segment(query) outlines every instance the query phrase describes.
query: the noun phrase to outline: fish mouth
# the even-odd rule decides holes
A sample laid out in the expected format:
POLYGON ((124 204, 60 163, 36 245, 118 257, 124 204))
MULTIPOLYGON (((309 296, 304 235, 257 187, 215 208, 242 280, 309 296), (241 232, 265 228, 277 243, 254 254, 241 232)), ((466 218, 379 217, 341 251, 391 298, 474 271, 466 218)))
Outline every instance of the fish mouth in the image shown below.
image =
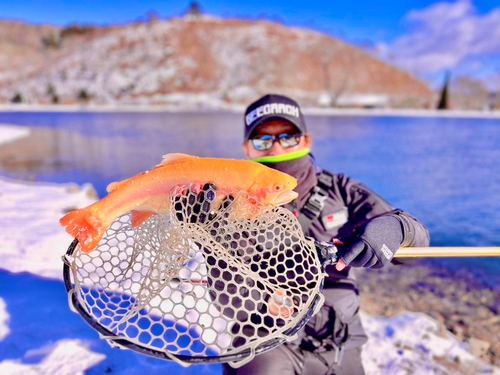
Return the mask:
POLYGON ((283 205, 290 202, 298 197, 298 193, 294 191, 287 191, 279 194, 275 197, 274 202, 275 206, 283 205))

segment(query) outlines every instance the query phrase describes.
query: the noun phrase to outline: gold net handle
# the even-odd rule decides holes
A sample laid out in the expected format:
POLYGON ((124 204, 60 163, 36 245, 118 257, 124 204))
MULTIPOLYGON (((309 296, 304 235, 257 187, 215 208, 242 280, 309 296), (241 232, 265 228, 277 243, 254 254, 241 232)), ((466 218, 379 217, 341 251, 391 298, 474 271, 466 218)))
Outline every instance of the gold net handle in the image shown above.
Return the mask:
POLYGON ((395 255, 396 258, 404 258, 421 257, 425 258, 430 257, 496 257, 500 256, 500 247, 405 247, 398 250, 395 255))

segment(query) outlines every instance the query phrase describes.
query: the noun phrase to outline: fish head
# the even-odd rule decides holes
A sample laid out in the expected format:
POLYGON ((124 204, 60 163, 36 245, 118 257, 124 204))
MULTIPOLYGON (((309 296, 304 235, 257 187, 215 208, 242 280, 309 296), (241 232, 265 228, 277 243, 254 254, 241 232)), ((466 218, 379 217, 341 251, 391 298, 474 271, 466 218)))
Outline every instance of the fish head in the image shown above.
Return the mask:
POLYGON ((297 186, 297 182, 295 178, 284 173, 267 167, 265 167, 257 176, 252 186, 248 192, 250 197, 256 198, 258 202, 267 205, 277 206, 285 204, 297 198, 298 197, 298 193, 292 190, 297 186))

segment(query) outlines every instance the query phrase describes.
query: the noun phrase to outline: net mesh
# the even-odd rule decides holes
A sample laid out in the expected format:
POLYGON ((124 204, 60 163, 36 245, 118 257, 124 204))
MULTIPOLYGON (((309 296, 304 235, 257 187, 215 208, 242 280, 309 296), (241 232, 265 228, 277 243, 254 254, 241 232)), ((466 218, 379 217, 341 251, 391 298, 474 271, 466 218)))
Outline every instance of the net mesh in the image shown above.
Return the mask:
MULTIPOLYGON (((220 202, 222 198, 217 197, 220 207, 213 211, 200 209, 200 195, 192 191, 192 187, 179 188, 162 211, 134 229, 129 214, 119 217, 108 229, 106 235, 94 251, 84 254, 78 245, 69 261, 72 272, 72 281, 78 301, 92 319, 117 337, 140 346, 165 353, 169 356, 212 357, 238 353, 250 348, 253 354, 255 349, 274 339, 284 339, 309 315, 314 299, 319 296, 323 274, 313 242, 305 239, 298 223, 292 213, 282 207, 254 207, 243 193, 233 194, 234 200, 220 202)), ((204 194, 217 194, 213 188, 204 194)))

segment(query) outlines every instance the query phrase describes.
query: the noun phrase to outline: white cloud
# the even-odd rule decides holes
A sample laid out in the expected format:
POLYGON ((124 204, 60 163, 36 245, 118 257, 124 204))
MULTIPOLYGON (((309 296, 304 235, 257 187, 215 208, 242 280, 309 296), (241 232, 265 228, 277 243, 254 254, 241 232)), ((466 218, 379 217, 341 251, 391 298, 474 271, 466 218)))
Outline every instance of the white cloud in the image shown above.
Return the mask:
POLYGON ((440 2, 423 9, 412 10, 405 16, 405 20, 410 26, 408 32, 397 39, 392 43, 379 45, 379 51, 382 58, 418 75, 425 77, 446 70, 482 78, 496 68, 492 65, 500 64, 500 6, 484 14, 479 14, 470 0, 459 0, 453 3, 447 2, 440 2))

